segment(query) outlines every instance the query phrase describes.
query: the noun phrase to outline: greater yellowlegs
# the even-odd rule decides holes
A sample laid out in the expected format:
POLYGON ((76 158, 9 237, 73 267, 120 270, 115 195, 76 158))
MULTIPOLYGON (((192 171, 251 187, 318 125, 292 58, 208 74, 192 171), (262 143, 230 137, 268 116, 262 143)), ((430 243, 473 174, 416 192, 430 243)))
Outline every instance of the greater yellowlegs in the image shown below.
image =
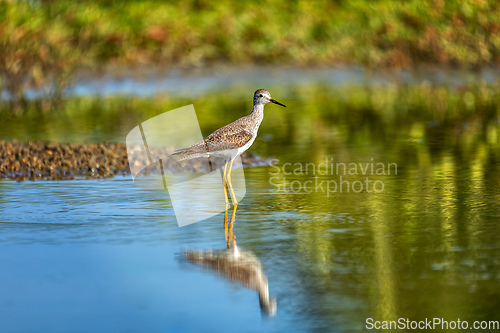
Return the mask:
POLYGON ((238 156, 247 150, 253 143, 257 135, 258 130, 263 118, 264 105, 270 102, 285 107, 287 107, 271 98, 270 93, 264 89, 258 89, 254 94, 252 113, 243 117, 215 131, 205 139, 186 148, 176 150, 172 155, 178 156, 179 161, 202 157, 216 156, 225 159, 223 179, 224 190, 226 205, 228 204, 227 183, 230 189, 234 205, 238 204, 231 181, 231 172, 234 160, 238 156))

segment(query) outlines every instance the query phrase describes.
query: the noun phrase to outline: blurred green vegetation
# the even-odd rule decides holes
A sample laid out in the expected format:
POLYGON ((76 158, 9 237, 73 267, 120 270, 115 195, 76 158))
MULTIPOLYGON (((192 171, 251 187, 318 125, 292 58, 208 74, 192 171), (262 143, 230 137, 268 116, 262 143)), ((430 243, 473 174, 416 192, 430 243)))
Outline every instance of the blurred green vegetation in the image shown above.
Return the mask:
POLYGON ((30 86, 47 87, 50 82, 50 92, 57 98, 76 69, 88 66, 95 68, 102 65, 139 63, 184 66, 199 66, 216 61, 239 63, 271 63, 305 65, 361 64, 366 66, 405 67, 425 63, 467 66, 497 65, 500 60, 500 2, 493 0, 462 0, 458 1, 426 0, 395 1, 389 0, 367 1, 358 0, 346 1, 227 1, 192 0, 182 1, 94 1, 77 2, 66 0, 40 1, 0 1, 0 71, 2 91, 11 91, 16 100, 24 100, 24 90, 30 86))

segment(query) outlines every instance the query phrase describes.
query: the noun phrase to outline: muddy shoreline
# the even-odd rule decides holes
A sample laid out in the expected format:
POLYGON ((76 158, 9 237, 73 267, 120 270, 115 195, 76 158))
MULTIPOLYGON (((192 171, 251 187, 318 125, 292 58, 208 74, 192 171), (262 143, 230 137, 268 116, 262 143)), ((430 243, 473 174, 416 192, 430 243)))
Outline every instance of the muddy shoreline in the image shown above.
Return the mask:
MULTIPOLYGON (((69 144, 33 142, 0 141, 0 180, 32 181, 43 180, 97 179, 113 177, 117 175, 130 175, 130 170, 126 145, 121 143, 91 143, 69 144)), ((257 156, 242 154, 242 162, 244 166, 270 165, 270 161, 257 156)), ((147 168, 147 161, 144 161, 144 168, 147 168)))

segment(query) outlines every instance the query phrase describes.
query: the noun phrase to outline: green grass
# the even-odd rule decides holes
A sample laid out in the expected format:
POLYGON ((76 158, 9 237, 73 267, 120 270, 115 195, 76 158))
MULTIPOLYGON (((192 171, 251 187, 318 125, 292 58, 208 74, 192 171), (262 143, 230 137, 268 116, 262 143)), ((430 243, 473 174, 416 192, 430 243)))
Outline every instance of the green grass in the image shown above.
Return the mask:
POLYGON ((11 90, 21 98, 27 85, 44 86, 48 80, 55 83, 55 94, 63 89, 76 68, 112 64, 144 63, 189 66, 200 66, 217 61, 236 63, 272 63, 302 65, 324 65, 357 64, 373 67, 405 67, 428 63, 477 67, 500 63, 500 3, 493 0, 462 0, 458 1, 430 0, 394 1, 390 0, 310 1, 218 1, 200 0, 176 1, 97 1, 74 2, 67 0, 47 1, 0 1, 0 72, 3 90, 11 90))

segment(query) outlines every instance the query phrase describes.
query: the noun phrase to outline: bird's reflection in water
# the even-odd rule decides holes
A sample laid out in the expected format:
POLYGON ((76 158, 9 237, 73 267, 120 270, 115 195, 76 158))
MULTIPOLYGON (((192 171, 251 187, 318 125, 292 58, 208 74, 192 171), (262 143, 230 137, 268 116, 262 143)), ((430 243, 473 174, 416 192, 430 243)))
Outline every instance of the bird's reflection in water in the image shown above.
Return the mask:
POLYGON ((184 257, 190 262, 216 272, 220 276, 232 281, 237 282, 247 288, 252 289, 257 291, 259 297, 260 307, 263 314, 273 316, 276 312, 277 305, 276 299, 269 296, 268 280, 263 271, 260 261, 252 252, 240 249, 236 245, 233 229, 237 205, 233 210, 231 220, 228 225, 228 210, 226 205, 224 224, 226 236, 227 248, 219 250, 189 251, 184 252, 184 257))

